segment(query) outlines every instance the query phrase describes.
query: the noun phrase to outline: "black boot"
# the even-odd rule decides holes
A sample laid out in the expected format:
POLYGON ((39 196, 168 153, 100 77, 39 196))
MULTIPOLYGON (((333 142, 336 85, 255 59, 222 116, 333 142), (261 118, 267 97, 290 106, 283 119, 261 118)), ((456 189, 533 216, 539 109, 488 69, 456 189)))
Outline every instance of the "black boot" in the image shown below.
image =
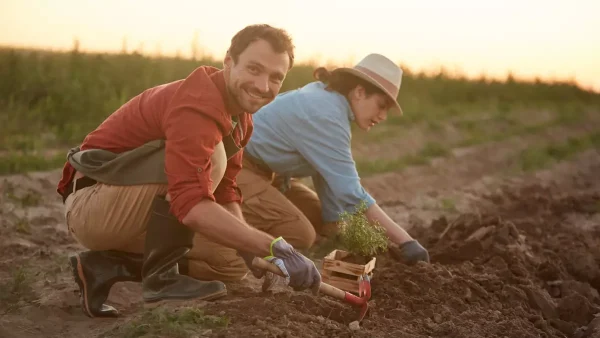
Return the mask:
POLYGON ((141 273, 143 261, 143 255, 109 250, 111 251, 88 251, 68 256, 74 278, 79 287, 80 293, 80 302, 83 312, 90 317, 117 317, 119 314, 118 310, 111 306, 104 303, 108 297, 111 287, 117 282, 131 281, 140 282, 142 278, 141 273))
POLYGON ((162 196, 156 196, 153 202, 152 213, 147 225, 144 259, 144 263, 142 271, 143 281, 143 297, 146 302, 152 302, 169 299, 190 299, 211 300, 225 296, 227 292, 225 284, 219 281, 201 281, 179 273, 178 262, 192 249, 194 232, 186 226, 180 223, 169 211, 170 205, 162 196))

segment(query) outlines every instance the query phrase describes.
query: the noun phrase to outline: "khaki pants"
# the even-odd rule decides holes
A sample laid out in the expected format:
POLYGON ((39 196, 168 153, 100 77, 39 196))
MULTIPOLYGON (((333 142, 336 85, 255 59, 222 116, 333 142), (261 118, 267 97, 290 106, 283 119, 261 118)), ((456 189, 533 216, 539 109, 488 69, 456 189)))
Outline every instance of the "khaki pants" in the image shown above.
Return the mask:
MULTIPOLYGON (((116 250, 142 254, 144 250, 146 224, 149 219, 153 200, 156 195, 166 195, 168 186, 160 184, 152 184, 133 186, 117 186, 98 183, 92 186, 79 190, 68 197, 65 202, 65 215, 69 231, 76 240, 85 247, 91 250, 116 250)), ((240 280, 247 274, 248 270, 242 258, 238 256, 236 250, 217 244, 196 233, 193 242, 193 247, 187 255, 189 266, 189 275, 199 280, 214 280, 231 281, 240 280)), ((221 142, 216 148, 211 160, 213 167, 211 178, 213 182, 213 193, 223 177, 227 163, 224 147, 221 142)))
POLYGON ((296 248, 301 249, 309 248, 315 242, 316 232, 320 232, 323 225, 321 219, 321 205, 316 193, 300 182, 292 179, 291 188, 284 194, 277 189, 271 172, 261 169, 245 156, 242 169, 237 178, 237 182, 244 198, 242 209, 245 220, 254 227, 277 237, 282 236, 285 240, 296 248))

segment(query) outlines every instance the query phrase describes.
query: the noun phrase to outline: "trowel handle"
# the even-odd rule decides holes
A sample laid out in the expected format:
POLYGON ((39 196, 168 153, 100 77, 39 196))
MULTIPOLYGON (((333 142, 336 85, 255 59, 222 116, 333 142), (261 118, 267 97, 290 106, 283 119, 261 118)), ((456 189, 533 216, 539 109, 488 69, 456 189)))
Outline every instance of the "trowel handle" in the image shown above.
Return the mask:
MULTIPOLYGON (((282 271, 275 265, 265 260, 258 257, 255 257, 252 262, 253 267, 271 272, 282 277, 286 277, 285 276, 282 271)), ((346 300, 346 292, 340 289, 325 283, 321 281, 319 289, 319 292, 340 300, 346 300)))

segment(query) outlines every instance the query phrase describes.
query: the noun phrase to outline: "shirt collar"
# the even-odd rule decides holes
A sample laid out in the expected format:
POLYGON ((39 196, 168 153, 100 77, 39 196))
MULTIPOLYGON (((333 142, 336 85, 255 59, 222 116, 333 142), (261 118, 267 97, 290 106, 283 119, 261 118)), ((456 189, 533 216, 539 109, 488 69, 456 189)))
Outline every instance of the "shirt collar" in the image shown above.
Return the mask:
MULTIPOLYGON (((349 121, 354 121, 355 117, 354 113, 351 108, 350 104, 347 98, 341 94, 335 91, 328 91, 328 92, 332 94, 337 98, 339 103, 342 105, 344 110, 346 110, 349 121)), ((315 85, 321 89, 327 91, 326 87, 327 87, 327 85, 320 81, 315 81, 317 82, 312 84, 315 85)))
POLYGON ((332 93, 334 93, 340 102, 343 106, 347 113, 348 117, 350 121, 354 121, 355 120, 355 116, 353 110, 352 112, 351 106, 347 98, 341 94, 335 91, 332 91, 332 93))

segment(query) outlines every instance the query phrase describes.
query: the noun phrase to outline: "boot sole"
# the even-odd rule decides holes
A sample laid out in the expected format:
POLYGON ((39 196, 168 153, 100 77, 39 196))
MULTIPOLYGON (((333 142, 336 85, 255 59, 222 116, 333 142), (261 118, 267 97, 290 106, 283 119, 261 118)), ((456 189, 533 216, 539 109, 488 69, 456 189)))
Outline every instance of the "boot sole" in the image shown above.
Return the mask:
POLYGON ((85 278, 83 274, 83 270, 81 262, 79 255, 74 255, 69 257, 70 264, 72 269, 73 276, 75 280, 79 287, 81 294, 80 305, 81 303, 82 310, 89 318, 94 318, 89 308, 89 305, 87 301, 87 285, 85 281, 85 278))
POLYGON ((196 297, 182 296, 176 297, 178 296, 163 297, 159 296, 155 297, 147 297, 149 298, 144 297, 144 301, 147 303, 154 303, 162 301, 175 300, 199 300, 208 301, 217 299, 223 297, 227 295, 227 288, 219 292, 210 294, 202 297, 203 296, 196 297))

